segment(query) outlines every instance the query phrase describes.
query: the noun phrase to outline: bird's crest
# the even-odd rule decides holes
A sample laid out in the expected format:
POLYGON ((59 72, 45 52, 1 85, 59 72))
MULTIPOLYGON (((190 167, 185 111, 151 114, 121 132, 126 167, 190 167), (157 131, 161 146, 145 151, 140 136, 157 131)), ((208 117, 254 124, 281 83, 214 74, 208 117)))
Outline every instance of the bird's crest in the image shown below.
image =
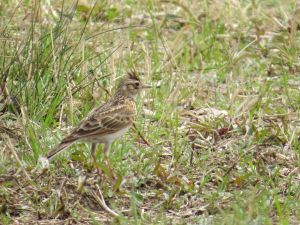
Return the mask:
POLYGON ((140 81, 139 77, 138 77, 137 73, 134 69, 132 70, 127 72, 127 74, 128 74, 130 79, 134 79, 140 81))

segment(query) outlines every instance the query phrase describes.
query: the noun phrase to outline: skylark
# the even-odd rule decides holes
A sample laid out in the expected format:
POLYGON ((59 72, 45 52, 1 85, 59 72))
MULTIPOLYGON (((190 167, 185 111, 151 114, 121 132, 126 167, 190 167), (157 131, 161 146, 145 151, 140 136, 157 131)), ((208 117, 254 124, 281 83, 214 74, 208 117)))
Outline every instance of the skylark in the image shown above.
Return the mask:
POLYGON ((108 158, 112 142, 126 133, 133 123, 137 113, 136 110, 135 99, 141 90, 145 88, 151 88, 151 86, 143 84, 140 80, 135 71, 128 72, 129 76, 122 79, 118 85, 114 96, 107 102, 95 108, 72 130, 70 134, 61 141, 61 143, 51 150, 46 156, 48 160, 75 142, 87 142, 92 143, 91 149, 91 153, 94 160, 96 162, 95 154, 96 152, 96 147, 98 143, 104 143, 104 154, 112 176, 114 179, 114 174, 108 158))

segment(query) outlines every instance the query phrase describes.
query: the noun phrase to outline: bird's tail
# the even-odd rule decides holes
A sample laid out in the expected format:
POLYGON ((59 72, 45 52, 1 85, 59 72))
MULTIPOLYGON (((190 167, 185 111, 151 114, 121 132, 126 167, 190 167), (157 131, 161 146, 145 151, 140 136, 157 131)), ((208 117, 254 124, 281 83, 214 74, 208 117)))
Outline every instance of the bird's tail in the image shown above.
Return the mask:
POLYGON ((61 143, 47 153, 46 158, 49 159, 56 155, 58 153, 63 150, 76 141, 77 140, 71 140, 73 141, 63 142, 61 143))

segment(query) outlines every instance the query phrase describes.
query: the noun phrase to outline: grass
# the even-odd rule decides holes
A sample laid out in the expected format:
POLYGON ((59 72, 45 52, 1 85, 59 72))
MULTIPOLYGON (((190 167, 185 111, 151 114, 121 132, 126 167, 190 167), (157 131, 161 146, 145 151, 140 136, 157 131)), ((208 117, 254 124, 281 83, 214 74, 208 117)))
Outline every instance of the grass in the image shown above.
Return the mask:
POLYGON ((296 2, 270 1, 129 1, 107 2, 97 1, 93 4, 67 1, 40 1, 39 5, 30 1, 3 0, 0 4, 0 74, 1 78, 0 99, 0 200, 0 220, 2 224, 23 223, 156 224, 298 224, 300 219, 299 204, 299 100, 299 36, 297 19, 299 15, 296 2), (110 98, 109 93, 113 93, 120 77, 134 67, 145 83, 151 84, 153 88, 144 92, 137 100, 136 128, 150 144, 145 143, 136 131, 132 130, 114 143, 110 155, 110 160, 118 179, 112 182, 100 145, 97 154, 97 164, 93 164, 89 144, 83 143, 74 144, 51 160, 48 168, 42 168, 37 165, 38 156, 44 155, 62 139, 92 108, 101 104, 110 98), (102 168, 104 172, 102 179, 95 174, 95 166, 102 168))

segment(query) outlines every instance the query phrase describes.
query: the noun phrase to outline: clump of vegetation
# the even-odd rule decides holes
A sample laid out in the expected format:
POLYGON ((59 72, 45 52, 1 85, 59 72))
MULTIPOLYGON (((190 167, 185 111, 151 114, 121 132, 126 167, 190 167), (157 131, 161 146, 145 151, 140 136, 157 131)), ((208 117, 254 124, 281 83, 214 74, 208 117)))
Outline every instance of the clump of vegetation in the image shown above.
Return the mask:
POLYGON ((0 3, 0 167, 0 220, 2 224, 37 222, 90 223, 99 224, 106 222, 125 224, 176 224, 198 223, 205 224, 273 224, 278 223, 287 224, 298 223, 300 216, 298 196, 299 190, 299 97, 299 10, 295 0, 288 4, 282 1, 191 1, 130 1, 85 3, 68 1, 25 1, 5 0, 0 3), (120 77, 134 67, 144 82, 154 86, 137 100, 138 115, 135 128, 113 144, 110 159, 118 180, 114 181, 105 176, 107 169, 101 147, 96 156, 99 163, 93 163, 88 144, 84 143, 75 144, 54 158, 49 166, 37 163, 39 156, 44 155, 55 145, 94 107, 106 101, 114 91, 120 77), (99 176, 95 167, 101 168, 104 172, 103 176, 99 176))

